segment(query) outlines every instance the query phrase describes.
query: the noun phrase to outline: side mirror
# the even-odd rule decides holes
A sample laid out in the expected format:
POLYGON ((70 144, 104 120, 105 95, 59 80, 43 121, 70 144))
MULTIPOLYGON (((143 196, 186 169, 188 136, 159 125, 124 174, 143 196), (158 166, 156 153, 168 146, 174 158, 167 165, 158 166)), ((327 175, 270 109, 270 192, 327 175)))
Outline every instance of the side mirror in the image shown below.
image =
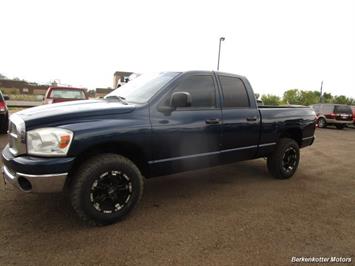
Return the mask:
POLYGON ((176 108, 183 107, 191 107, 191 97, 190 93, 186 92, 176 92, 172 94, 170 100, 170 106, 176 109, 176 108))
POLYGON ((159 106, 158 109, 158 110, 166 115, 170 115, 176 108, 181 107, 190 107, 191 105, 191 95, 187 92, 176 92, 172 94, 170 98, 169 104, 168 106, 164 105, 159 106))
POLYGON ((6 101, 10 100, 10 97, 7 95, 3 95, 4 100, 6 101))

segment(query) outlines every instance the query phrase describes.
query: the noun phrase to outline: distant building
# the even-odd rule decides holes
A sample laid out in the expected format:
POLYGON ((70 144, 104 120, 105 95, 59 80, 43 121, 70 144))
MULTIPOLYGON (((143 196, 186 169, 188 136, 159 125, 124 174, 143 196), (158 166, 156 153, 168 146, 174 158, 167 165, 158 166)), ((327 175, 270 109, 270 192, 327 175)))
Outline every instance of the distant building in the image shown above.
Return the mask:
POLYGON ((50 85, 40 85, 36 83, 32 83, 21 80, 1 79, 0 80, 0 87, 6 95, 7 94, 20 94, 41 95, 45 95, 46 92, 49 86, 50 85))
POLYGON ((129 72, 117 71, 114 73, 113 80, 113 88, 115 89, 123 84, 128 82, 129 81, 129 77, 133 74, 133 72, 129 72))

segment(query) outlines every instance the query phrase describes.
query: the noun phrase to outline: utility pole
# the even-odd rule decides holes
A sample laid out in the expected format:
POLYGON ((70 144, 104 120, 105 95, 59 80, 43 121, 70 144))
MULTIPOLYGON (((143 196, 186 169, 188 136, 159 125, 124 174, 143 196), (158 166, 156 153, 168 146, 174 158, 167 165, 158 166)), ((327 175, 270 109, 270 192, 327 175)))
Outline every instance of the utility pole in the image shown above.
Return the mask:
POLYGON ((219 42, 219 47, 218 56, 217 71, 219 70, 220 58, 221 46, 221 42, 225 40, 225 37, 220 37, 219 42))
POLYGON ((323 94, 322 96, 323 90, 323 81, 321 82, 320 95, 320 103, 324 102, 323 101, 323 94))

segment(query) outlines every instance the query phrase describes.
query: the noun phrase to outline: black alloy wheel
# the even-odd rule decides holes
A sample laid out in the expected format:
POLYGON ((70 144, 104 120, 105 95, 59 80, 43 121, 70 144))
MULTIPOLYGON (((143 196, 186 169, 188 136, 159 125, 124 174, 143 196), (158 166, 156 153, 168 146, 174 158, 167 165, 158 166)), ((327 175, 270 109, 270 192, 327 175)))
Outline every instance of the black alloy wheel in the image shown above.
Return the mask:
POLYGON ((107 153, 99 154, 90 158, 78 167, 76 172, 72 174, 72 180, 69 184, 71 202, 74 209, 81 219, 86 223, 92 225, 105 225, 114 223, 123 219, 132 211, 142 197, 144 184, 143 177, 138 167, 130 159, 118 154, 107 153))
POLYGON ((267 167, 269 171, 275 178, 280 179, 286 179, 292 177, 295 173, 297 169, 299 164, 300 158, 299 144, 293 139, 287 138, 281 138, 277 144, 274 151, 267 158, 267 167))
POLYGON ((297 152, 295 148, 291 146, 284 151, 284 154, 282 160, 282 167, 285 173, 288 174, 293 171, 297 164, 298 160, 297 156, 297 152))
POLYGON ((132 183, 128 175, 117 170, 112 170, 114 171, 105 172, 96 178, 92 184, 91 189, 90 196, 90 200, 93 206, 97 211, 105 213, 111 213, 116 212, 120 210, 127 204, 131 197, 132 191, 132 183))

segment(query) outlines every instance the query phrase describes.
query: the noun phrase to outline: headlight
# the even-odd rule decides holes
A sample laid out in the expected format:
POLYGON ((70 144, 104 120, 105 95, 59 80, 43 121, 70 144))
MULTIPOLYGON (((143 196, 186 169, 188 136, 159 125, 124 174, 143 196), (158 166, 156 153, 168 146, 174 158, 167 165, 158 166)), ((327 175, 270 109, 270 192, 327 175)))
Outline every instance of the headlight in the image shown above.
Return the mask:
POLYGON ((73 133, 69 130, 60 128, 42 128, 33 130, 27 132, 27 150, 28 154, 32 155, 45 156, 65 156, 68 151, 73 137, 73 133))

